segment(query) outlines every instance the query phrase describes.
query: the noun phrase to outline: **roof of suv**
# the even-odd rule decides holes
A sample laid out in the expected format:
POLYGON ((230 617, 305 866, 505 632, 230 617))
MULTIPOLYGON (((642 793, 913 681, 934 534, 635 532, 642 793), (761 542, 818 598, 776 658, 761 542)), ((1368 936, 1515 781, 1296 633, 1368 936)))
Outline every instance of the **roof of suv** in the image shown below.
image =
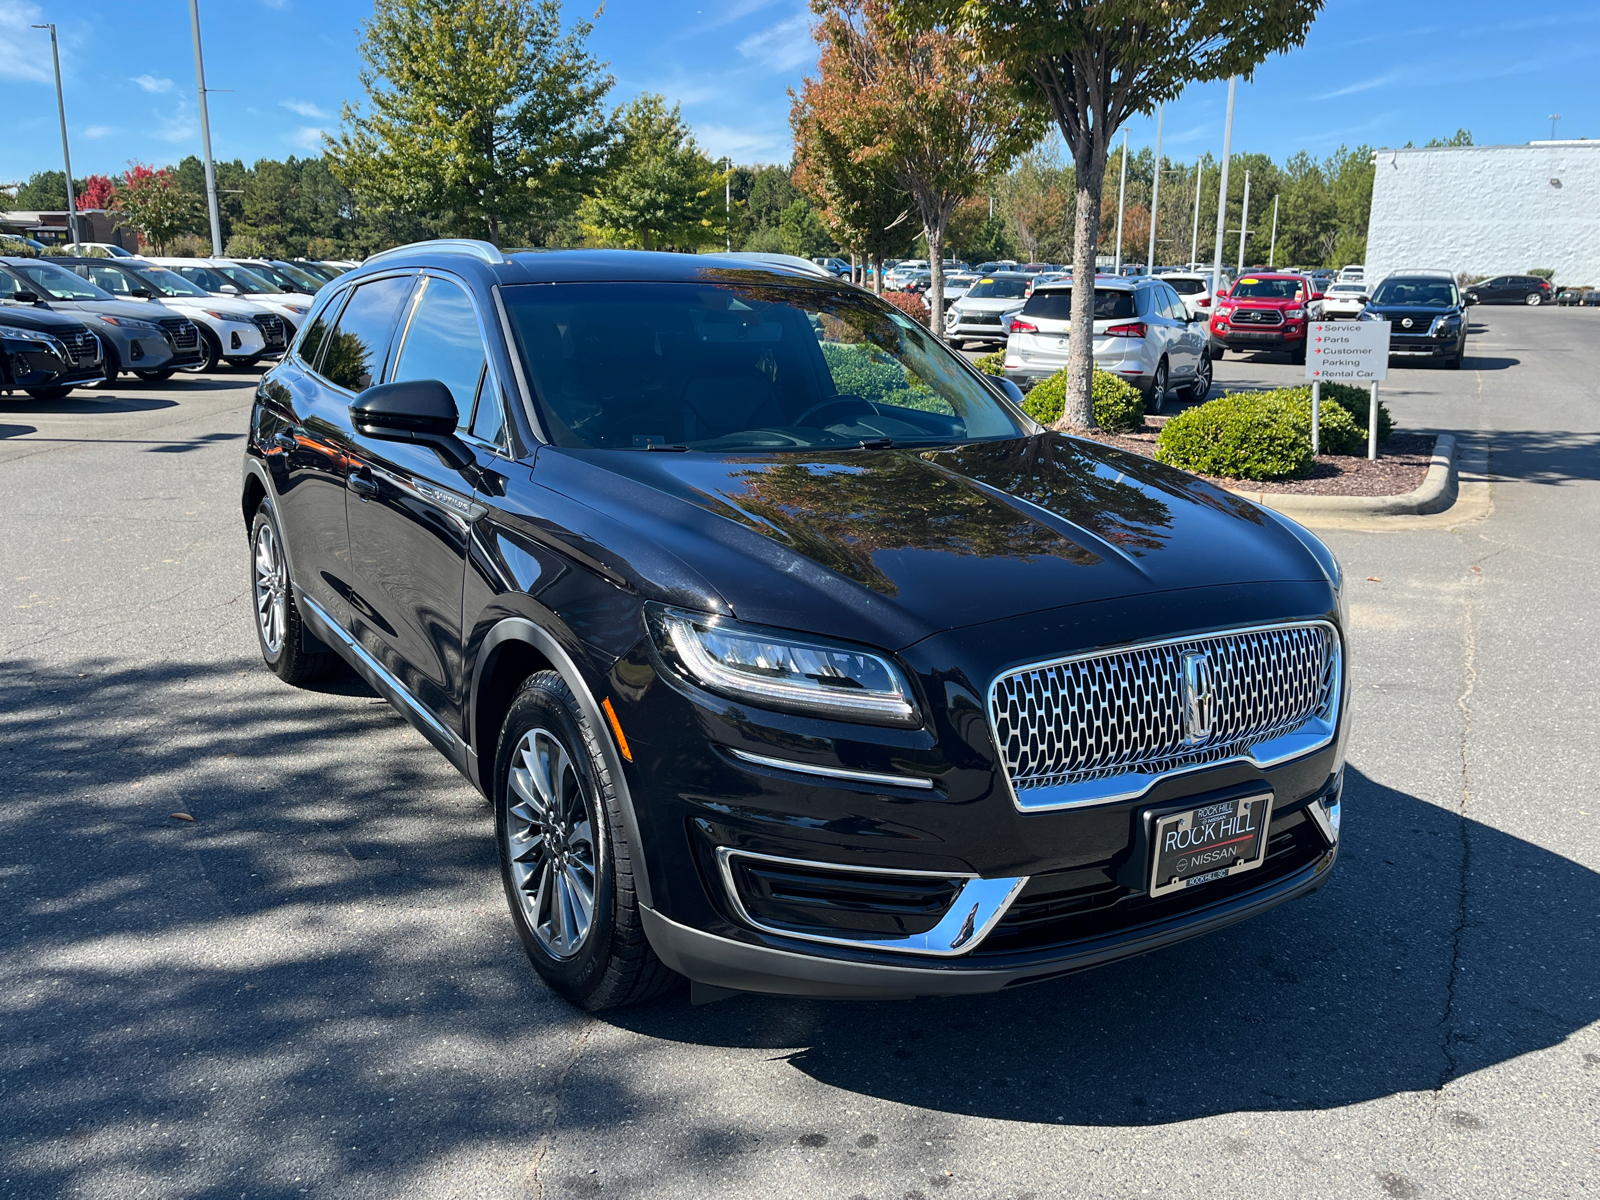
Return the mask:
POLYGON ((503 284, 567 282, 722 282, 784 281, 799 285, 850 287, 808 262, 791 266, 786 262, 716 254, 698 255, 649 251, 596 249, 516 252, 507 255, 488 243, 455 238, 403 246, 371 256, 349 278, 359 278, 377 270, 397 266, 432 266, 487 275, 491 281, 503 284))

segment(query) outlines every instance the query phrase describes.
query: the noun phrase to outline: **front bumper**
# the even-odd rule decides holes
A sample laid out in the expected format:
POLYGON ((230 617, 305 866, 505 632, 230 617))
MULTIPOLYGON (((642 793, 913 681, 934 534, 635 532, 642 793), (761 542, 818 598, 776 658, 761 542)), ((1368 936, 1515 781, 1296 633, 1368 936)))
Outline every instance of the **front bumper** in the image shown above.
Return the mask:
MULTIPOLYGON (((1264 768, 1238 758, 1161 777, 1140 794, 1052 811, 1023 810, 1011 796, 984 720, 968 712, 1003 667, 1004 646, 1045 644, 1057 618, 1017 618, 1000 628, 950 631, 901 652, 900 659, 931 702, 924 729, 871 728, 753 709, 708 695, 659 665, 645 643, 619 659, 606 683, 634 753, 624 771, 638 817, 653 900, 645 922, 653 946, 669 966, 703 985, 778 994, 864 998, 990 992, 1140 954, 1222 927, 1321 887, 1337 855, 1337 834, 1320 805, 1340 794, 1344 720, 1334 741, 1297 759, 1264 768), (1270 790, 1275 798, 1266 859, 1262 867, 1155 900, 1146 894, 1140 834, 1147 812, 1242 790, 1270 790), (921 876, 954 884, 934 905, 883 901, 882 876, 921 876), (759 860, 777 886, 732 878, 730 860, 759 860), (839 887, 812 886, 831 871, 839 887)), ((1240 600, 1257 618, 1328 617, 1327 588, 1297 584, 1258 586, 1240 600)), ((1173 612, 1170 594, 1098 607, 1096 644, 1117 645, 1173 612)))

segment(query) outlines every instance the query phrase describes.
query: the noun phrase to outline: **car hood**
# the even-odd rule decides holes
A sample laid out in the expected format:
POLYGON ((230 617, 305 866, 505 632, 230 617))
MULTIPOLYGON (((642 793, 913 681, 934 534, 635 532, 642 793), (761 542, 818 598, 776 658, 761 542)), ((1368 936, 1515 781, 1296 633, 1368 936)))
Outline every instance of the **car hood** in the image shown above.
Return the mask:
POLYGON ((59 334, 70 333, 85 327, 83 322, 65 314, 38 307, 19 305, 8 302, 0 304, 0 326, 8 325, 59 334))
POLYGON ((1314 558, 1280 521, 1242 498, 1149 459, 1053 433, 932 451, 876 450, 739 456, 541 448, 532 471, 581 549, 655 599, 729 612, 744 620, 837 636, 897 649, 944 630, 1085 602, 1202 587, 1327 579, 1314 558))
POLYGON ((993 312, 1022 307, 1026 304, 1026 298, 977 298, 966 294, 959 302, 959 307, 965 312, 993 312))
POLYGON ((1435 317, 1460 313, 1460 309, 1453 306, 1400 306, 1389 308, 1369 303, 1363 307, 1365 312, 1379 318, 1397 323, 1405 317, 1422 318, 1430 322, 1435 317))
POLYGON ((91 317, 110 316, 158 323, 162 318, 175 315, 156 302, 111 300, 107 301, 95 300, 91 301, 47 300, 46 304, 54 311, 91 317))
POLYGON ((213 297, 181 296, 177 297, 162 297, 160 302, 187 316, 197 312, 208 311, 225 314, 247 323, 262 310, 251 304, 228 298, 213 297))

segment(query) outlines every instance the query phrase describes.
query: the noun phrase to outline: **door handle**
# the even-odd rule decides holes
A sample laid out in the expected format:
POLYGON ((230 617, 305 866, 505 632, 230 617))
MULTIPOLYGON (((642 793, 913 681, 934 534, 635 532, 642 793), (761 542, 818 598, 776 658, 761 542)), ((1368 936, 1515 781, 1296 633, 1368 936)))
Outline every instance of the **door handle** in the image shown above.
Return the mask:
POLYGON ((298 439, 292 430, 284 429, 274 434, 272 439, 277 448, 285 452, 290 452, 298 448, 298 439))
POLYGON ((379 485, 371 476, 367 468, 350 471, 347 477, 347 488, 364 500, 376 497, 379 493, 379 485))

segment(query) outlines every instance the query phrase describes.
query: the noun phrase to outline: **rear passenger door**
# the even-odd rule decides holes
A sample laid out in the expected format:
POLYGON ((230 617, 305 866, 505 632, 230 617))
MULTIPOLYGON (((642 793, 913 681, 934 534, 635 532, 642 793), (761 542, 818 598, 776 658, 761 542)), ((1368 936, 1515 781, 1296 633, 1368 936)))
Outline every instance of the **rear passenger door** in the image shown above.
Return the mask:
MULTIPOLYGON (((357 640, 431 712, 460 737, 465 685, 462 650, 462 595, 473 524, 484 511, 469 480, 426 445, 375 439, 357 433, 349 480, 348 522, 353 570, 359 598, 357 640)), ((470 291, 456 279, 431 271, 424 274, 400 324, 387 381, 437 380, 449 387, 458 412, 458 435, 491 445, 504 435, 497 399, 484 404, 482 418, 473 425, 478 396, 493 393, 482 322, 470 291)))
POLYGON ((1174 349, 1168 363, 1174 378, 1189 378, 1198 366, 1202 346, 1201 324, 1189 322, 1187 310, 1181 297, 1166 284, 1158 284, 1158 288, 1164 299, 1166 313, 1175 324, 1174 349))

